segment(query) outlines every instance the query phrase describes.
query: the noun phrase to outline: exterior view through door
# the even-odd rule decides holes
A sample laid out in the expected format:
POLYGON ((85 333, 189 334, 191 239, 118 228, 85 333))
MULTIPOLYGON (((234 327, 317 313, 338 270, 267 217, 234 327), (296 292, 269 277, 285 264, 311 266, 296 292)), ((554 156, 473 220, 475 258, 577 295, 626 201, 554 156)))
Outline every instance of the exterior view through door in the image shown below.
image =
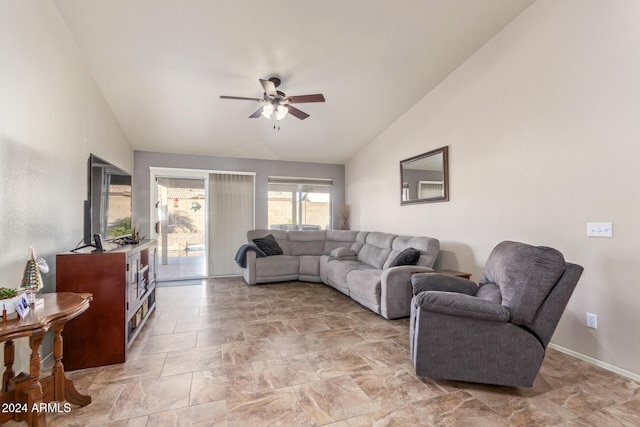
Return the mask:
POLYGON ((206 277, 206 191, 204 178, 186 178, 159 176, 157 180, 157 217, 159 226, 157 232, 158 251, 157 280, 162 281, 176 280, 206 277))

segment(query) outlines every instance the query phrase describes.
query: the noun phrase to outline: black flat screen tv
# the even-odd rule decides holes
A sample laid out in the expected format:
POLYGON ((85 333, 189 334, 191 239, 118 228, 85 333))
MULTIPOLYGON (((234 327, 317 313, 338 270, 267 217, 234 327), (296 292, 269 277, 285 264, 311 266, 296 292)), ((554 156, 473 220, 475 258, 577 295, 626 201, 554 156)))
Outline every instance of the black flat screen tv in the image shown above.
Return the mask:
POLYGON ((113 240, 131 235, 131 219, 132 205, 131 201, 132 187, 132 179, 130 174, 91 153, 88 162, 88 198, 85 202, 84 223, 84 243, 91 246, 94 234, 101 234, 104 240, 113 240))

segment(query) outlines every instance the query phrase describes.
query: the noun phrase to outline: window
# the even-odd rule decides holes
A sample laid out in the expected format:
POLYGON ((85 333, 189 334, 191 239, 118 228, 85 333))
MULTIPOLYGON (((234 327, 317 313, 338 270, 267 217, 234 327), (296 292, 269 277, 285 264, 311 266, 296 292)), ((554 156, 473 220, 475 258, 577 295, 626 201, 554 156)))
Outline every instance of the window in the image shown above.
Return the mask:
POLYGON ((417 193, 418 195, 418 199, 443 198, 444 196, 444 185, 443 181, 418 181, 418 189, 417 193))
POLYGON ((318 180, 270 177, 268 187, 268 226, 272 229, 297 230, 316 230, 332 228, 331 212, 332 180, 318 180))

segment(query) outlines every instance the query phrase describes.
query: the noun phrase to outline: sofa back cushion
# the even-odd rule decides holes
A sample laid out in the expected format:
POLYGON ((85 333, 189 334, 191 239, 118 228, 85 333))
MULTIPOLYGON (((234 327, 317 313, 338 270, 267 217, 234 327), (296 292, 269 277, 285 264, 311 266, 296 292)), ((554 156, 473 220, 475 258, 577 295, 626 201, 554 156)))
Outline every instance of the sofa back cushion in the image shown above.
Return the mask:
POLYGON ((358 260, 379 269, 382 269, 388 259, 392 249, 392 244, 397 235, 377 232, 369 232, 366 237, 365 242, 358 253, 358 260))
POLYGON ((511 311, 511 322, 520 325, 527 325, 531 323, 542 303, 564 273, 566 264, 563 255, 555 249, 541 246, 537 247, 522 243, 508 241, 504 241, 494 248, 487 261, 483 275, 479 283, 482 286, 489 283, 494 283, 499 286, 502 299, 502 305, 511 311))
POLYGON ((358 231, 348 230, 326 230, 326 240, 324 244, 324 254, 328 255, 335 249, 341 247, 351 248, 354 243, 356 243, 356 239, 359 233, 358 231))
POLYGON ((436 260, 439 253, 439 242, 437 239, 426 237, 402 236, 398 236, 393 240, 392 249, 384 265, 384 268, 388 268, 391 263, 395 260, 399 253, 408 248, 413 248, 421 251, 421 255, 416 265, 432 268, 436 260))
POLYGON ((310 230, 308 231, 288 231, 288 237, 290 246, 291 254, 295 256, 306 255, 322 255, 324 251, 326 234, 326 230, 310 230))
POLYGON ((264 229, 257 229, 255 230, 249 230, 247 233, 247 237, 248 243, 253 243, 253 239, 262 238, 270 234, 273 235, 282 250, 284 255, 291 255, 291 251, 290 246, 288 239, 287 231, 282 230, 264 229))

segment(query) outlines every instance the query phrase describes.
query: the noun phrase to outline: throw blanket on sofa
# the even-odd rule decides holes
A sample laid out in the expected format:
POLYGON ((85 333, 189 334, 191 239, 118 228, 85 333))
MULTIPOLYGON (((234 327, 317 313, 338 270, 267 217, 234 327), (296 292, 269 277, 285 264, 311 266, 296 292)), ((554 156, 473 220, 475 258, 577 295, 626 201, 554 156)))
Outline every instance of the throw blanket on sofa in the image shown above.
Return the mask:
POLYGON ((266 254, 259 248, 253 244, 243 244, 238 250, 235 257, 235 262, 242 268, 246 268, 246 255, 248 251, 252 251, 256 253, 256 258, 266 257, 266 254))

